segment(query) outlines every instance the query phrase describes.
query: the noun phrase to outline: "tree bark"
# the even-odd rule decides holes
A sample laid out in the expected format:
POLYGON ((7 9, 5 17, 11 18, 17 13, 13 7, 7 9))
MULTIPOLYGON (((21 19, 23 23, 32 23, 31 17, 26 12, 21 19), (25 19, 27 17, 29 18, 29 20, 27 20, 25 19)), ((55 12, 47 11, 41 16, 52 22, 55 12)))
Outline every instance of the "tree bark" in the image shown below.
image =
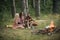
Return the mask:
POLYGON ((53 0, 53 13, 60 13, 60 0, 53 0))
POLYGON ((11 7, 12 17, 14 18, 16 12, 15 1, 16 0, 11 0, 12 4, 11 2, 11 7))
POLYGON ((35 16, 38 17, 40 16, 40 0, 35 0, 35 16))
POLYGON ((26 17, 27 14, 26 9, 26 0, 22 0, 22 11, 26 17))
POLYGON ((47 0, 44 0, 44 7, 45 5, 45 1, 47 0))
POLYGON ((33 8, 35 8, 35 0, 33 0, 33 8))
POLYGON ((29 13, 28 1, 29 0, 26 0, 26 12, 29 13))

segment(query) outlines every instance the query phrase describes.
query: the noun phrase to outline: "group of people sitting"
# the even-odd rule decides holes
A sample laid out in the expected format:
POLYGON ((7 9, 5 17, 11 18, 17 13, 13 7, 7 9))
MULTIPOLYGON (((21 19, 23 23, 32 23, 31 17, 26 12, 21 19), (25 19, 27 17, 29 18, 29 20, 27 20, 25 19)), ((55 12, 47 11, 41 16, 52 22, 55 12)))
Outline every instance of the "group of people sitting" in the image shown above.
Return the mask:
POLYGON ((13 27, 14 29, 19 28, 31 28, 34 23, 34 21, 30 15, 31 14, 27 14, 25 17, 23 12, 19 13, 16 13, 14 18, 13 27))
MULTIPOLYGON (((37 26, 37 23, 36 25, 35 20, 33 20, 31 16, 29 15, 31 14, 27 14, 25 17, 23 12, 20 13, 16 13, 14 19, 13 25, 13 29, 20 28, 32 28, 32 26, 37 26)), ((50 31, 54 31, 53 30, 55 27, 54 23, 55 22, 51 21, 50 25, 46 26, 45 29, 50 31)))

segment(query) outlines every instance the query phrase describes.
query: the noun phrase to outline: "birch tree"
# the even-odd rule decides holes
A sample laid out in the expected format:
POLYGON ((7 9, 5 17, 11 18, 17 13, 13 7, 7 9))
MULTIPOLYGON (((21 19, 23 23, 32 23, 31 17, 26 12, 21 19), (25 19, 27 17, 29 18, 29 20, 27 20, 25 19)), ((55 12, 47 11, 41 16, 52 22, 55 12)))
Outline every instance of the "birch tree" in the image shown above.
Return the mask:
POLYGON ((26 0, 26 13, 29 13, 28 1, 29 0, 26 0))

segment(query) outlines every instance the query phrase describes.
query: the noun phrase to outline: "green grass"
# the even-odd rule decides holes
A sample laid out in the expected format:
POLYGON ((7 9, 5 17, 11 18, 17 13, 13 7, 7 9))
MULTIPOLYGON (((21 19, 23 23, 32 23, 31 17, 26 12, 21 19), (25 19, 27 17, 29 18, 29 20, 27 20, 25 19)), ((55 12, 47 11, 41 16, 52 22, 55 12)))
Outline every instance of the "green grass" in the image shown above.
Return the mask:
POLYGON ((30 30, 21 30, 21 29, 18 29, 19 30, 5 29, 5 31, 4 32, 2 32, 0 36, 2 35, 2 38, 1 39, 3 38, 4 40, 39 40, 43 38, 43 39, 46 39, 46 36, 45 35, 43 36, 43 35, 33 35, 31 33, 30 30), (45 36, 45 38, 44 37, 45 36), (3 35, 2 35, 3 34, 3 35))
MULTIPOLYGON (((2 28, 4 29, 0 29, 0 40, 59 40, 57 38, 59 34, 54 34, 51 36, 45 35, 41 35, 43 34, 37 35, 31 34, 31 29, 17 29, 15 30, 11 28, 2 28), (57 35, 57 36, 56 37, 56 35, 57 35)), ((48 14, 50 15, 41 15, 40 21, 41 20, 48 20, 46 21, 39 22, 39 26, 38 24, 37 29, 42 29, 46 27, 44 26, 47 26, 53 18, 54 21, 56 25, 56 21, 57 21, 59 16, 58 15, 54 15, 48 14)), ((3 24, 12 24, 12 19, 8 21, 3 24)))
POLYGON ((55 36, 59 34, 54 34, 50 36, 46 35, 41 35, 43 34, 37 35, 31 34, 31 30, 27 29, 18 29, 14 30, 9 28, 7 28, 3 30, 2 31, 0 34, 0 40, 52 40, 58 37, 59 36, 55 36))

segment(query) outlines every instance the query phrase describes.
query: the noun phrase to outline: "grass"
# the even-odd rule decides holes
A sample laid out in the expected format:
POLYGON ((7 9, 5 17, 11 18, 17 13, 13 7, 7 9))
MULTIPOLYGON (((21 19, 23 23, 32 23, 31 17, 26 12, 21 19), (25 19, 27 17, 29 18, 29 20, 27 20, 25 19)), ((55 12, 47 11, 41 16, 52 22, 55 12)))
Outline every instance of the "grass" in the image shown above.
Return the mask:
POLYGON ((0 40, 52 40, 57 38, 59 36, 55 36, 59 34, 54 34, 51 36, 45 35, 41 35, 43 34, 37 35, 31 34, 31 30, 29 29, 17 29, 15 30, 8 28, 4 29, 0 34, 0 40))
POLYGON ((30 31, 31 30, 27 30, 23 29, 24 30, 19 29, 15 30, 11 29, 6 29, 1 33, 0 37, 1 35, 0 40, 2 39, 7 40, 39 40, 43 38, 44 39, 48 38, 47 37, 47 35, 42 36, 44 35, 32 35, 30 31), (41 37, 40 38, 40 36, 41 36, 41 37), (45 37, 44 38, 44 36, 45 36, 45 37))
MULTIPOLYGON (((4 29, 0 29, 0 40, 59 40, 57 39, 58 35, 60 36, 59 34, 54 34, 51 36, 45 35, 41 35, 43 34, 37 35, 31 34, 31 29, 17 29, 15 30, 11 28, 2 28, 4 29), (57 36, 56 37, 56 35, 57 35, 57 36)), ((39 22, 39 26, 38 24, 37 29, 42 29, 47 25, 49 24, 52 19, 53 19, 56 24, 56 22, 59 16, 58 15, 54 15, 48 14, 50 15, 42 15, 40 19, 41 20, 46 20, 48 21, 43 21, 39 22)), ((12 22, 12 20, 11 20, 7 22, 7 24, 11 24, 12 22)), ((5 23, 6 25, 6 22, 5 23)))

